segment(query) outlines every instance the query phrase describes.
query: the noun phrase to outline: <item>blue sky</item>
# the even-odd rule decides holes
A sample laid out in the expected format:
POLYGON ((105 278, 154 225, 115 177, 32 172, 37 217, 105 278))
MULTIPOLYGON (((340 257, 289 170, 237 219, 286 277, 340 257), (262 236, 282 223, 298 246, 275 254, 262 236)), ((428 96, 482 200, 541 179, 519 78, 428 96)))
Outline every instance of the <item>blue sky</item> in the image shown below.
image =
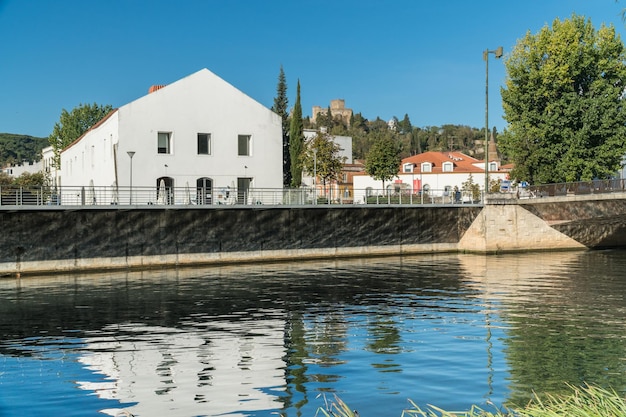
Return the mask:
MULTIPOLYGON (((171 83, 205 67, 269 108, 273 104, 280 65, 285 69, 290 107, 295 103, 296 81, 300 79, 303 115, 310 115, 312 105, 328 106, 331 99, 345 98, 346 106, 370 119, 408 116, 415 127, 461 124, 481 128, 485 123, 485 65, 481 52, 503 46, 506 54, 528 30, 534 33, 557 18, 569 18, 574 12, 590 18, 596 29, 603 23, 613 24, 624 39, 625 26, 620 13, 626 1, 602 0, 341 0, 326 2, 291 0, 0 0, 0 132, 48 136, 64 108, 69 111, 81 103, 110 104, 116 108, 146 94, 150 85, 171 83)), ((489 122, 501 131, 505 126, 499 92, 505 78, 504 63, 489 56, 489 122)))

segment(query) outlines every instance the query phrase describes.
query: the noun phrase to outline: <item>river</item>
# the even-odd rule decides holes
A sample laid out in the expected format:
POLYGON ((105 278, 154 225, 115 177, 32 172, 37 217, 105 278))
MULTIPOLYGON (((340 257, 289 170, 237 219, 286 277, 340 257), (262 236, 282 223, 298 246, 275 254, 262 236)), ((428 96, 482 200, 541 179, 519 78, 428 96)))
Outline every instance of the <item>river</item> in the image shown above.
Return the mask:
POLYGON ((127 412, 141 417, 244 416, 312 417, 337 395, 362 416, 400 416, 411 400, 422 407, 430 403, 447 410, 466 410, 475 404, 487 410, 527 403, 533 392, 565 392, 567 384, 591 383, 626 392, 626 250, 535 253, 488 256, 464 254, 430 255, 91 274, 35 276, 0 279, 0 416, 117 416, 127 412))

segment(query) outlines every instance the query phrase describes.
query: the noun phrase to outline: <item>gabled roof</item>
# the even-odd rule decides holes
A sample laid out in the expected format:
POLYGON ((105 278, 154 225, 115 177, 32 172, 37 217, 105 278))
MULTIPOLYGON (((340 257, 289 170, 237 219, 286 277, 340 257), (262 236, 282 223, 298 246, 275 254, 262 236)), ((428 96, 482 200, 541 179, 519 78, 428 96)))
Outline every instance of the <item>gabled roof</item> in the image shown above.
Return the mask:
POLYGON ((117 108, 112 110, 105 116, 99 121, 91 127, 78 138, 64 148, 62 151, 64 151, 70 148, 76 144, 85 136, 90 132, 95 129, 102 125, 103 123, 115 114, 118 110, 117 108))
POLYGON ((440 152, 430 151, 409 157, 402 160, 399 172, 403 173, 402 167, 409 162, 415 165, 414 172, 421 173, 422 163, 428 162, 432 164, 432 171, 429 173, 443 173, 442 166, 444 162, 452 162, 454 167, 453 170, 454 173, 483 173, 485 169, 475 166, 478 164, 485 163, 461 152, 450 151, 448 152, 440 152))
POLYGON ((121 115, 125 108, 136 103, 142 102, 157 94, 161 94, 172 87, 197 80, 210 80, 215 85, 227 86, 232 91, 236 91, 244 96, 252 102, 272 113, 272 110, 266 107, 257 101, 241 91, 206 68, 200 70, 187 76, 168 84, 151 85, 147 94, 138 98, 133 101, 113 110, 78 138, 62 150, 64 151, 72 147, 82 139, 90 132, 100 126, 114 114, 119 110, 121 115))

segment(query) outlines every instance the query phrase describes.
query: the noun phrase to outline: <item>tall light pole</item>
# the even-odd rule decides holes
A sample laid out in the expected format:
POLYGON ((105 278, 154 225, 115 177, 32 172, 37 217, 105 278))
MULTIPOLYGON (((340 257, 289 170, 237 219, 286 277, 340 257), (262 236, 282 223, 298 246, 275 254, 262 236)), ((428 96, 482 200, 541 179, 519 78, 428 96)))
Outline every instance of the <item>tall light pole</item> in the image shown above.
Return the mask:
POLYGON ((489 53, 493 53, 496 58, 501 58, 503 54, 503 47, 501 46, 494 50, 488 50, 488 49, 483 52, 483 58, 486 63, 486 87, 485 100, 486 104, 485 111, 485 141, 484 145, 485 159, 485 184, 484 189, 485 197, 488 192, 489 186, 489 167, 488 154, 489 136, 489 132, 488 109, 489 109, 488 102, 488 61, 489 53))
POLYGON ((132 205, 132 177, 133 179, 132 172, 132 162, 135 151, 127 151, 127 153, 130 158, 130 190, 129 205, 132 205))
POLYGON ((316 185, 317 165, 317 148, 313 148, 314 158, 314 175, 313 179, 314 193, 314 204, 317 204, 317 189, 316 185))

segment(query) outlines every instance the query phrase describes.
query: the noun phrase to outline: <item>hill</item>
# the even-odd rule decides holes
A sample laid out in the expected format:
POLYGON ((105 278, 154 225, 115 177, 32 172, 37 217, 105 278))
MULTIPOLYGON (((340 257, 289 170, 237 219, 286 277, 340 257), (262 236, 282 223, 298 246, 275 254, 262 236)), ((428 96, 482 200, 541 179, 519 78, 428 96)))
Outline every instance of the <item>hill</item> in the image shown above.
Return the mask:
POLYGON ((43 138, 20 134, 0 133, 0 167, 12 164, 20 163, 24 161, 35 162, 41 160, 41 150, 48 145, 48 138, 43 138))

